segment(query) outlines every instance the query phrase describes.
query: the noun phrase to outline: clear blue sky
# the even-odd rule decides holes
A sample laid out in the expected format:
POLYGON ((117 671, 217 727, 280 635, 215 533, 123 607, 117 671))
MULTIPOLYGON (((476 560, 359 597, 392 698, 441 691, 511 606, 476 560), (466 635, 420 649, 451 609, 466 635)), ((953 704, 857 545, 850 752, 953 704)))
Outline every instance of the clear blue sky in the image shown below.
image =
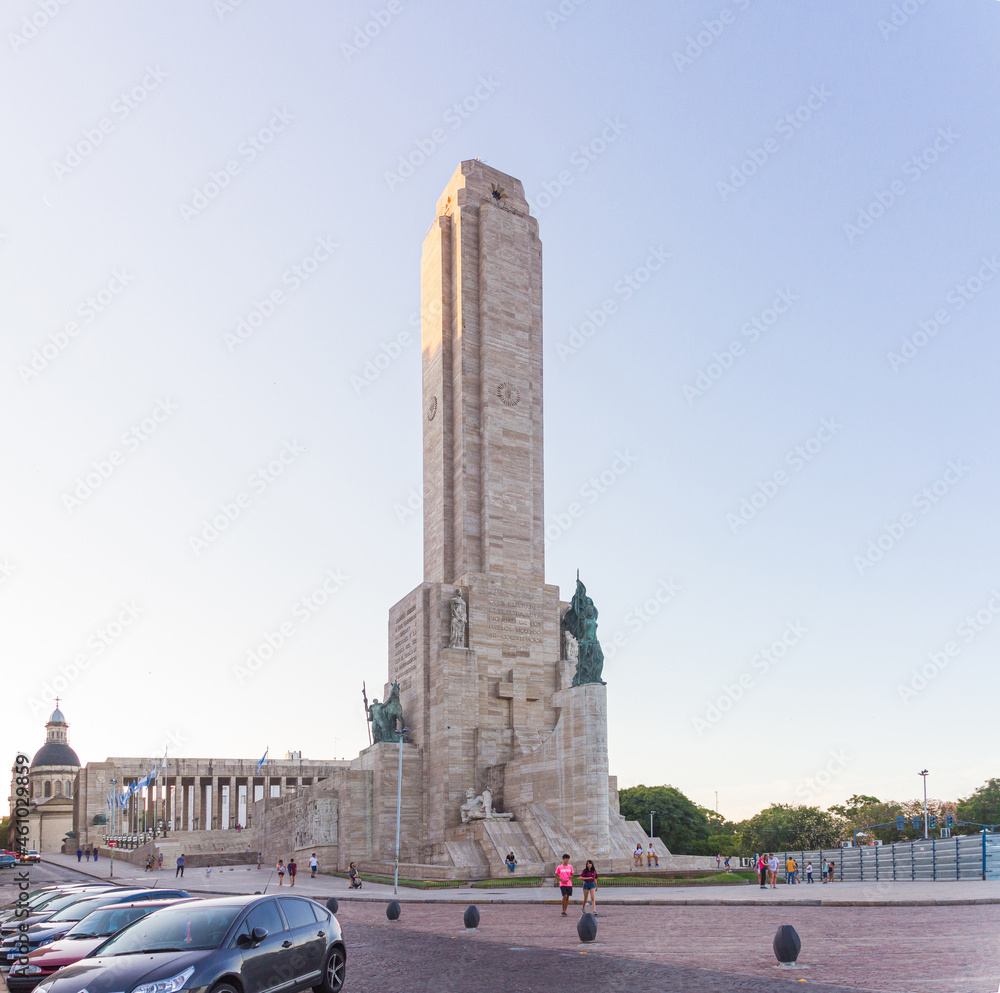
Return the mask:
POLYGON ((622 785, 666 782, 736 818, 775 801, 833 804, 854 793, 915 797, 926 766, 932 797, 956 798, 998 772, 994 742, 1000 614, 996 373, 1000 303, 996 113, 1000 2, 829 0, 790 6, 747 0, 656 3, 242 2, 67 4, 48 17, 39 3, 16 0, 2 14, 3 155, 0 159, 0 411, 2 418, 0 641, 5 682, 0 752, 38 749, 50 705, 39 702, 60 674, 72 743, 85 761, 126 753, 257 757, 299 748, 308 757, 354 756, 366 740, 359 684, 379 693, 386 674, 387 608, 421 581, 420 452, 419 257, 438 195, 459 161, 476 156, 521 179, 539 220, 545 259, 547 579, 568 591, 578 567, 599 608, 609 694, 611 764, 622 785), (284 622, 292 632, 273 658, 242 680, 233 669, 284 622), (227 509, 233 519, 214 541, 203 524, 227 509), (333 594, 303 605, 326 582, 333 594))

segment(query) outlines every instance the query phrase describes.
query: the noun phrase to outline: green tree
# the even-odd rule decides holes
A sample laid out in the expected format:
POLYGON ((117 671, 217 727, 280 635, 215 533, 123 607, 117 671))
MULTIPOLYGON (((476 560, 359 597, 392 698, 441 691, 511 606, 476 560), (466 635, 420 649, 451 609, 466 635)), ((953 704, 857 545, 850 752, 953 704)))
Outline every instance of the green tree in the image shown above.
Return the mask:
POLYGON ((672 854, 691 854, 695 845, 709 836, 709 819, 706 810, 695 804, 680 791, 670 785, 650 787, 641 785, 619 791, 620 810, 627 820, 637 820, 647 831, 650 823, 650 811, 654 812, 654 832, 664 843, 672 854))
MULTIPOLYGON (((958 801, 957 812, 957 819, 992 825, 1000 824, 1000 778, 991 778, 968 797, 958 801)), ((963 828, 957 830, 974 832, 981 829, 972 827, 968 828, 963 828)))
POLYGON ((820 808, 801 805, 774 804, 739 825, 744 851, 752 853, 823 849, 838 847, 845 829, 842 821, 820 808))

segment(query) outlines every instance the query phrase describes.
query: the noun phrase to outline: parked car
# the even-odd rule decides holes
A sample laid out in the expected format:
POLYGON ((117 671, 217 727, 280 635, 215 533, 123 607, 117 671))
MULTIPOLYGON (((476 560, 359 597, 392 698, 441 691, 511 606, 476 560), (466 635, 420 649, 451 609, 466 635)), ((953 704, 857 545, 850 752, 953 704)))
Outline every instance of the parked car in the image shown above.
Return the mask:
POLYGON ((10 993, 28 993, 36 986, 61 968, 72 964, 87 956, 108 938, 129 924, 163 907, 178 904, 179 898, 110 905, 93 911, 74 925, 62 938, 41 946, 30 952, 24 961, 14 961, 6 980, 10 993))
POLYGON ((0 856, 0 869, 4 869, 13 868, 18 865, 18 859, 10 854, 2 853, 0 856))
POLYGON ((118 991, 161 993, 210 989, 217 993, 260 993, 280 987, 282 993, 311 989, 319 993, 339 993, 345 978, 346 951, 339 922, 330 912, 313 901, 297 897, 254 895, 200 900, 164 908, 124 928, 81 961, 60 970, 35 988, 38 993, 114 993, 118 991))
POLYGON ((54 914, 45 921, 33 924, 25 930, 20 930, 4 938, 0 947, 0 968, 7 966, 13 961, 28 954, 32 950, 63 937, 77 923, 97 909, 116 904, 174 898, 185 898, 191 896, 187 891, 176 889, 144 889, 146 890, 110 891, 85 897, 70 904, 54 914))
MULTIPOLYGON (((34 914, 50 902, 60 897, 75 893, 96 893, 119 888, 109 884, 73 884, 69 885, 44 887, 31 893, 27 906, 29 914, 34 914)), ((0 914, 0 928, 4 924, 16 919, 17 907, 12 907, 0 914)))
POLYGON ((82 899, 97 895, 103 892, 118 890, 115 886, 101 886, 93 890, 87 889, 58 894, 51 899, 42 902, 36 906, 28 917, 19 919, 14 916, 14 912, 0 924, 0 935, 6 936, 15 932, 21 928, 45 921, 61 910, 82 899))

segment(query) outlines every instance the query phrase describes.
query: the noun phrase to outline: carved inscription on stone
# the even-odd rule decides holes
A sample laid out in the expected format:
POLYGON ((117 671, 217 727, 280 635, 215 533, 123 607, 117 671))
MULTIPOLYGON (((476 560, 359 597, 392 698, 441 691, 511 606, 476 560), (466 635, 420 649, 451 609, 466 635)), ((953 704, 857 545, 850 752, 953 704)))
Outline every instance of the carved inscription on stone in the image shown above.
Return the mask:
POLYGON ((508 657, 529 657, 532 648, 543 644, 543 638, 541 612, 535 604, 527 603, 523 598, 494 591, 486 596, 488 606, 486 626, 488 635, 503 645, 503 654, 508 657))
POLYGON ((393 678, 397 681, 413 672, 416 667, 418 651, 416 615, 417 607, 414 603, 398 616, 393 625, 392 638, 392 657, 394 665, 393 678))

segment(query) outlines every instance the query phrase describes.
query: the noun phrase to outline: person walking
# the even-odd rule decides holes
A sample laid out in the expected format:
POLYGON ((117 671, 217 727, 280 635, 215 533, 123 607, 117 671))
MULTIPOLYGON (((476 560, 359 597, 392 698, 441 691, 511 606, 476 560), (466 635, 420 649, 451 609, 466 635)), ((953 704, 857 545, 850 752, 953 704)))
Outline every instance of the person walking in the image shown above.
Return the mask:
POLYGON ((596 917, 596 900, 597 878, 596 870, 592 861, 588 859, 583 870, 580 874, 583 890, 582 913, 586 913, 588 897, 589 896, 591 907, 591 911, 596 917))
POLYGON ((78 863, 82 861, 83 850, 79 848, 78 848, 76 852, 78 863))
POLYGON ((179 876, 183 879, 186 860, 185 856, 183 853, 177 857, 176 864, 175 879, 179 876))
POLYGON ((159 852, 157 858, 157 869, 158 871, 162 870, 163 860, 163 856, 162 852, 159 852))
POLYGON ((297 864, 293 855, 287 866, 290 882, 290 886, 294 888, 297 871, 297 864))
POLYGON ((814 883, 813 876, 813 865, 810 859, 806 864, 806 874, 807 878, 806 881, 808 885, 814 883))
POLYGON ((93 859, 95 863, 98 861, 99 848, 95 846, 93 850, 93 859))
POLYGON ((310 871, 311 873, 311 878, 315 878, 316 874, 318 870, 318 861, 315 853, 312 854, 309 860, 310 871))
POLYGON ((262 862, 262 852, 258 852, 256 860, 257 869, 260 870, 262 862))
POLYGON ((828 863, 828 880, 831 885, 834 880, 835 864, 833 860, 829 860, 828 863))
MULTIPOLYGON (((567 911, 569 900, 572 894, 572 878, 574 870, 570 862, 570 855, 565 853, 562 857, 562 863, 555 870, 556 881, 560 888, 562 896, 562 909, 561 916, 568 916, 567 911)), ((641 847, 638 847, 639 857, 641 860, 641 847)))
POLYGON ((279 877, 279 886, 283 886, 283 881, 286 870, 286 867, 283 860, 279 859, 276 867, 279 877))
POLYGON ((91 847, 88 845, 85 851, 85 853, 86 861, 90 862, 91 856, 91 847))

